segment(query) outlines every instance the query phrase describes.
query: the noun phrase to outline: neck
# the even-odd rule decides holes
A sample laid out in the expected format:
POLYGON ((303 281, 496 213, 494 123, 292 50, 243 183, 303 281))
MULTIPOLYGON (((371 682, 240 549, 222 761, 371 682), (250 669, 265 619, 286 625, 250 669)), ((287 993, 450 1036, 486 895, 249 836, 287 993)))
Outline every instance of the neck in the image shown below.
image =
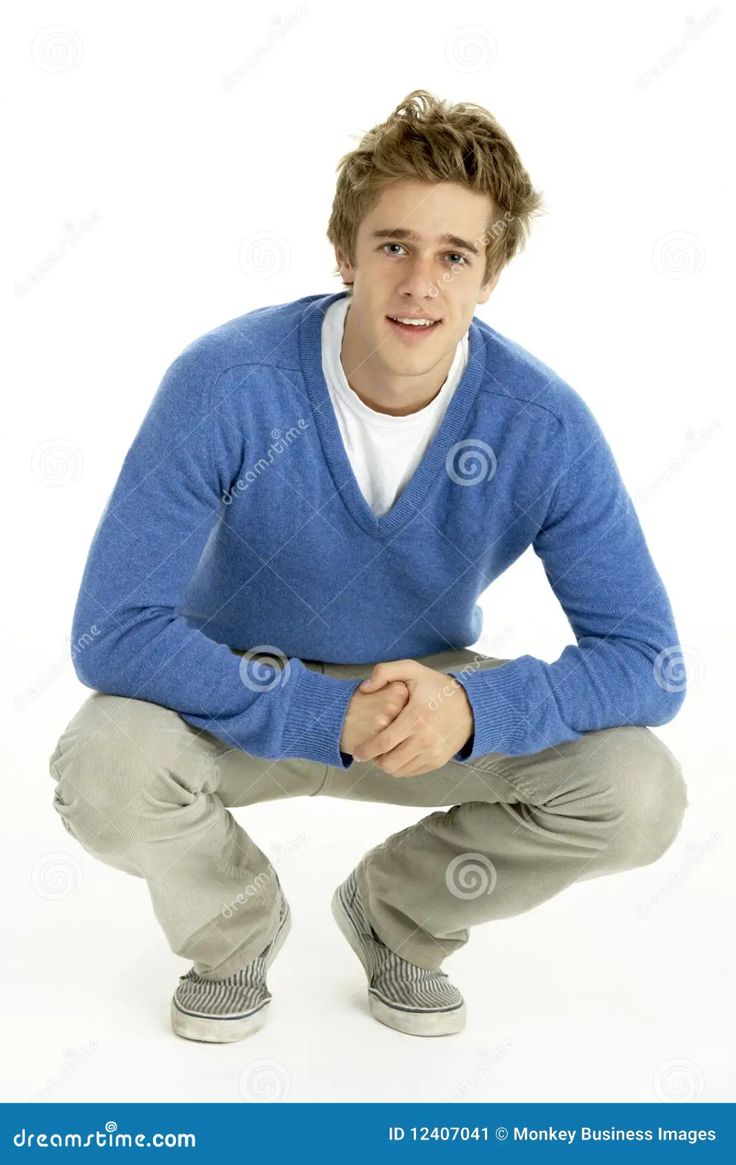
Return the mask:
POLYGON ((389 371, 378 361, 376 353, 367 352, 355 325, 355 320, 349 307, 346 316, 340 355, 340 359, 348 384, 363 403, 375 411, 393 416, 406 416, 425 408, 438 394, 446 381, 455 353, 451 352, 442 362, 423 375, 403 376, 389 371))

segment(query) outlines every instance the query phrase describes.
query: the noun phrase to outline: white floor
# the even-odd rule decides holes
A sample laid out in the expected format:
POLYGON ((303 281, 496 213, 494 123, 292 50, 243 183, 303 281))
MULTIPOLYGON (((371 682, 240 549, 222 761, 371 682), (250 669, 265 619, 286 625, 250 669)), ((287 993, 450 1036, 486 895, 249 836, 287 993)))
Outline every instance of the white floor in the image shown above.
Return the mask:
MULTIPOLYGON (((16 797, 1 823, 0 874, 5 891, 2 1041, 5 1051, 0 1082, 1 1101, 491 1101, 734 1101, 733 811, 736 800, 727 708, 704 683, 691 699, 687 719, 657 730, 683 762, 691 802, 680 837, 659 863, 624 874, 580 883, 525 915, 474 929, 470 942, 444 965, 468 1002, 469 1022, 463 1034, 431 1040, 408 1037, 378 1024, 368 1013, 362 969, 332 921, 330 894, 367 848, 431 810, 306 798, 236 810, 237 818, 276 863, 293 911, 293 930, 268 977, 273 1000, 267 1025, 244 1042, 219 1046, 185 1041, 170 1032, 169 999, 188 963, 172 954, 153 915, 145 883, 93 860, 67 835, 51 804, 53 783, 46 771, 50 737, 20 740, 4 774, 16 797)), ((53 700, 44 698, 43 723, 58 725, 72 713, 54 714, 53 700)))

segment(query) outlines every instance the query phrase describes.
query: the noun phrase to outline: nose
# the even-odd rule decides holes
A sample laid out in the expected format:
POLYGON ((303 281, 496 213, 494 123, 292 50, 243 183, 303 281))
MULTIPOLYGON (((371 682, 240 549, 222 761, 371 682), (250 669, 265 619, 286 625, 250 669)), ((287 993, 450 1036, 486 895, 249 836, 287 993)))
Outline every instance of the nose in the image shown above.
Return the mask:
POLYGON ((436 276, 431 259, 423 259, 419 257, 413 257, 402 264, 401 278, 397 291, 403 299, 411 301, 416 307, 420 308, 427 305, 438 296, 438 290, 436 276))

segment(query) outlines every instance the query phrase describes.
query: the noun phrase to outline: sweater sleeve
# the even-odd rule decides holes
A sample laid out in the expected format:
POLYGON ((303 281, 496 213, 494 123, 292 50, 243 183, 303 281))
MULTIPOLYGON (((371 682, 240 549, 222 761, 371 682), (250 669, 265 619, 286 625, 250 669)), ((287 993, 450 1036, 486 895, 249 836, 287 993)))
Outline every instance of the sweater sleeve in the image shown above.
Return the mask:
POLYGON ((237 475, 231 423, 220 417, 214 391, 219 379, 208 352, 196 340, 168 368, 134 439, 92 539, 73 617, 72 638, 74 668, 81 683, 109 694, 149 701, 176 710, 186 722, 254 755, 270 758, 301 758, 348 769, 353 758, 338 749, 348 702, 361 680, 329 677, 306 667, 300 660, 283 658, 278 667, 254 656, 239 657, 225 644, 215 642, 177 613, 185 587, 200 559, 211 531, 223 515, 222 497, 237 475))
POLYGON ((686 684, 683 658, 668 596, 653 562, 635 509, 622 481, 610 447, 585 401, 575 392, 563 424, 564 459, 547 514, 532 544, 549 582, 572 627, 578 645, 567 647, 552 665, 527 654, 494 668, 451 673, 465 689, 474 712, 474 734, 453 759, 467 762, 490 752, 523 756, 579 737, 585 733, 623 724, 658 726, 672 719, 684 701, 686 684))

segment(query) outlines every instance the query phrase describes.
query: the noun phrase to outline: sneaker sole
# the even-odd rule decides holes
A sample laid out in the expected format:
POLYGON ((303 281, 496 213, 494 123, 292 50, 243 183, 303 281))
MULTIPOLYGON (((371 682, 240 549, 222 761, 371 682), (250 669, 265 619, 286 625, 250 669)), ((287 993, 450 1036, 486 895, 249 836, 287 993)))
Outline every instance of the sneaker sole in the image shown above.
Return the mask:
MULTIPOLYGON (((381 1023, 405 1034, 431 1037, 458 1033, 465 1027, 467 1015, 466 1003, 447 1011, 413 1011, 389 1005, 377 997, 369 987, 368 998, 371 1015, 381 1023)), ((341 932, 358 958, 368 978, 369 974, 360 939, 353 923, 342 902, 339 887, 335 892, 332 899, 332 914, 341 932)))
MULTIPOLYGON (((236 1042, 259 1030, 265 1023, 271 999, 265 1002, 259 1007, 240 1016, 230 1016, 224 1017, 196 1015, 183 1010, 172 997, 170 1008, 171 1025, 175 1033, 187 1039, 205 1042, 236 1042)), ((268 968, 283 945, 291 929, 291 913, 288 909, 285 918, 272 943, 272 948, 267 961, 268 968)))

